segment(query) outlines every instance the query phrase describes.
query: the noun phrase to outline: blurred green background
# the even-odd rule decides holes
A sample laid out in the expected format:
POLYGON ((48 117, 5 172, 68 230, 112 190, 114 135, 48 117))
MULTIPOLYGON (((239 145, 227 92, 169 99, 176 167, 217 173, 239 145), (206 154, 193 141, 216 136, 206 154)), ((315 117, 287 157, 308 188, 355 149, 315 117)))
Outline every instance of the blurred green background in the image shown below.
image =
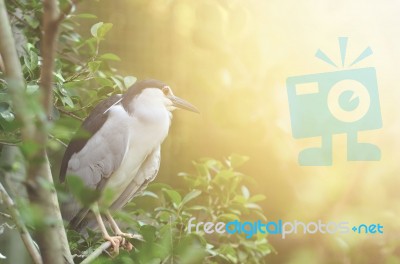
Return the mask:
MULTIPOLYGON (((266 258, 271 263, 400 263, 400 185, 398 156, 400 123, 398 103, 400 98, 396 75, 400 58, 400 34, 399 19, 400 1, 326 1, 308 0, 304 1, 220 0, 149 0, 136 1, 120 0, 115 1, 84 1, 79 7, 78 11, 96 13, 100 21, 111 22, 114 26, 102 47, 103 51, 112 52, 122 57, 122 62, 114 64, 122 74, 133 75, 139 79, 156 78, 170 84, 176 94, 196 105, 201 110, 201 116, 176 111, 170 134, 163 146, 162 168, 157 181, 166 182, 179 187, 178 172, 192 170, 191 160, 201 157, 226 157, 232 152, 251 157, 243 171, 253 177, 252 188, 255 193, 265 194, 267 198, 263 205, 269 220, 302 221, 348 221, 353 224, 378 223, 384 225, 384 235, 294 235, 283 240, 275 235, 269 238, 279 254, 266 258), (286 78, 293 75, 335 71, 333 67, 316 59, 313 54, 321 47, 333 60, 340 61, 337 39, 340 35, 349 37, 348 58, 353 59, 369 45, 375 53, 355 67, 376 67, 384 129, 359 133, 360 139, 378 145, 382 152, 382 160, 378 162, 347 162, 346 157, 346 135, 334 135, 334 165, 329 167, 300 167, 297 162, 297 153, 305 147, 319 144, 319 139, 299 140, 292 139, 285 83, 286 78)), ((89 34, 90 23, 83 22, 81 28, 83 34, 89 34)))

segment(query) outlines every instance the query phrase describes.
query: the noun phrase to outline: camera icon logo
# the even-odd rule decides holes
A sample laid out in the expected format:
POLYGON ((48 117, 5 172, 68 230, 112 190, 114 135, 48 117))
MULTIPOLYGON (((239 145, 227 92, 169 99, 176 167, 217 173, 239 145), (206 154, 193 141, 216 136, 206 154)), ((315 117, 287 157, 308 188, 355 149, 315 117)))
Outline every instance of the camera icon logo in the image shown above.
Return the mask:
MULTIPOLYGON (((347 161, 367 161, 380 160, 381 156, 380 150, 376 145, 358 142, 357 134, 361 131, 378 129, 382 127, 382 121, 380 109, 378 88, 375 68, 369 66, 368 68, 348 69, 329 72, 290 77, 286 80, 293 137, 297 139, 316 137, 321 137, 321 146, 302 150, 299 154, 299 164, 303 166, 332 166, 332 135, 337 134, 347 133, 347 161)), ((339 38, 342 66, 345 65, 347 38, 339 38)), ((372 54, 372 50, 368 47, 349 65, 352 66, 372 54)), ((337 67, 335 63, 319 49, 315 57, 337 67)))

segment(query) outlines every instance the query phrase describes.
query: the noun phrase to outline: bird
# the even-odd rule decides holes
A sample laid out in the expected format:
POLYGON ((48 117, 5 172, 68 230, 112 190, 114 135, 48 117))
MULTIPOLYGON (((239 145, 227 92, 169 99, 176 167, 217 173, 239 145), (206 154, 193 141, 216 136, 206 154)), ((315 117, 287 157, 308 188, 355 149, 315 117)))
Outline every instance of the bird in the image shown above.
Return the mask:
POLYGON ((171 87, 159 80, 149 79, 134 83, 124 94, 116 94, 102 101, 95 106, 67 147, 62 160, 59 174, 60 182, 66 184, 70 176, 79 177, 85 186, 101 193, 99 199, 89 206, 84 206, 80 203, 70 194, 67 201, 60 202, 61 212, 64 220, 68 223, 69 227, 80 232, 92 222, 98 225, 105 240, 110 241, 114 252, 118 253, 121 244, 129 250, 133 247, 125 238, 134 238, 132 234, 122 232, 112 215, 111 212, 120 209, 146 188, 149 183, 155 179, 159 170, 161 156, 160 152, 162 143, 168 134, 172 118, 172 112, 178 108, 198 113, 198 109, 188 102, 174 95, 171 87), (104 199, 103 194, 105 189, 109 189, 114 194, 106 211, 99 212, 99 203, 104 199), (103 216, 108 221, 115 236, 112 236, 108 233, 104 223, 103 216))

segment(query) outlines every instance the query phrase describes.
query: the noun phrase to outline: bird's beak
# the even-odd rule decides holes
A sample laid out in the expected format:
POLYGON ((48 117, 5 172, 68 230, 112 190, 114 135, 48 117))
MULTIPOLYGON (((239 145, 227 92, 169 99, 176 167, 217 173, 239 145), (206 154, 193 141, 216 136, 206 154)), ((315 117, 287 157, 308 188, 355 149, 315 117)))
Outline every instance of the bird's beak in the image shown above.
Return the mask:
POLYGON ((169 96, 169 98, 172 102, 174 107, 175 107, 187 110, 192 112, 199 113, 200 113, 198 109, 190 103, 176 96, 172 95, 173 96, 169 96))

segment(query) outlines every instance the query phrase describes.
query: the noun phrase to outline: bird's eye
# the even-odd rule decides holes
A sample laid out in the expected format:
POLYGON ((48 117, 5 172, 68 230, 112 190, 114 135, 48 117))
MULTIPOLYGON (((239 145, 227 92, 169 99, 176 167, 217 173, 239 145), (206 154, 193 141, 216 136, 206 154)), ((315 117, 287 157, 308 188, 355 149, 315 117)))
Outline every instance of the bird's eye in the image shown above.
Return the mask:
POLYGON ((170 93, 170 88, 167 86, 166 86, 162 88, 162 93, 163 91, 164 95, 169 95, 170 93))

